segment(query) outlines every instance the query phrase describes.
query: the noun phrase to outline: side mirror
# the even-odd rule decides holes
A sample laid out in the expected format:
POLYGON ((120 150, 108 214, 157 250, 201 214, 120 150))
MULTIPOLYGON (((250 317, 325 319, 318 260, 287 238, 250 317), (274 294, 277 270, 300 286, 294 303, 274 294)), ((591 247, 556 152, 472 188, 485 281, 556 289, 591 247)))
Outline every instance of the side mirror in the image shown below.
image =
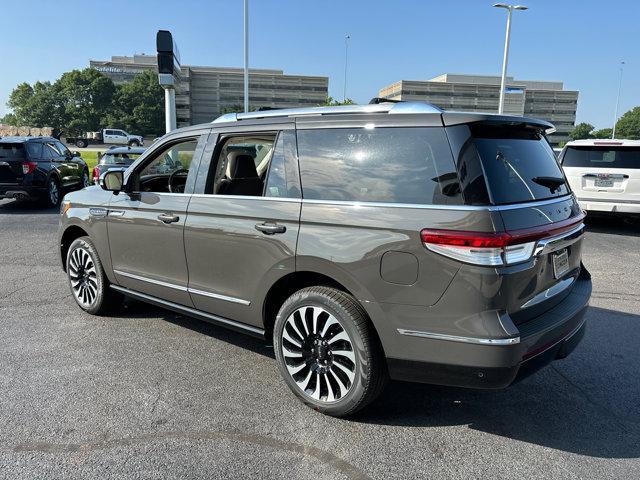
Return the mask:
POLYGON ((116 194, 122 191, 124 182, 124 175, 122 170, 109 170, 100 176, 99 184, 102 189, 116 193, 116 194))
POLYGON ((72 153, 72 157, 76 157, 80 158, 81 156, 80 152, 78 151, 73 151, 72 153))

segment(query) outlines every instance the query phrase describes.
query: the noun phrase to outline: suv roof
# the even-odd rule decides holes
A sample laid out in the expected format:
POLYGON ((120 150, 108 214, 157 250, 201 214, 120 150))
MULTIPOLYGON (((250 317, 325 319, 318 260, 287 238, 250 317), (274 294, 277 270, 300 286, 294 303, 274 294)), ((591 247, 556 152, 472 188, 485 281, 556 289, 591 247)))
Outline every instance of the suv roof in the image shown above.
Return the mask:
POLYGON ((211 122, 212 124, 263 120, 281 117, 293 118, 308 117, 322 117, 333 118, 337 115, 352 114, 417 114, 432 117, 441 117, 442 125, 446 126, 477 122, 520 123, 540 127, 548 133, 552 133, 556 130, 551 123, 541 120, 527 117, 471 112, 454 112, 444 111, 435 106, 425 102, 382 102, 374 104, 313 107, 282 109, 275 109, 244 113, 230 113, 222 115, 211 122))
POLYGON ((596 146, 600 147, 604 146, 627 147, 640 147, 640 140, 618 139, 583 139, 581 140, 577 140, 571 141, 566 143, 565 147, 574 146, 596 146))
POLYGON ((105 151, 105 154, 120 154, 124 153, 139 154, 143 154, 146 149, 143 147, 130 147, 124 146, 126 147, 114 147, 110 148, 105 151))

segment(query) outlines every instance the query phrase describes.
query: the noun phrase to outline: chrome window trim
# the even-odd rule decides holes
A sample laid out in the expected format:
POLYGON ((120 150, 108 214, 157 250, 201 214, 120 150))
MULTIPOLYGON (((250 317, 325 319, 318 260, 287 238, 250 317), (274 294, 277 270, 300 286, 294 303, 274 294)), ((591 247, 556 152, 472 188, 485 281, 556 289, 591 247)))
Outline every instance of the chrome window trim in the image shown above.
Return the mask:
POLYGON ((401 329, 396 329, 401 335, 440 340, 474 344, 502 346, 507 345, 514 345, 520 343, 520 337, 515 337, 500 339, 469 337, 444 334, 434 333, 421 331, 401 329))
POLYGON ((114 273, 119 275, 141 281, 177 290, 222 300, 249 306, 251 302, 247 300, 206 291, 195 289, 157 280, 123 271, 114 269, 114 273))
POLYGON ((302 203, 302 198, 284 197, 275 197, 255 196, 233 195, 209 194, 192 194, 193 197, 202 198, 212 198, 229 199, 252 200, 261 200, 274 201, 296 203, 302 203))
POLYGON ((166 282, 157 280, 142 276, 114 269, 114 273, 119 275, 140 281, 157 285, 181 291, 187 292, 187 287, 166 282))
POLYGON ((538 201, 505 205, 487 206, 459 205, 436 205, 381 202, 352 201, 332 200, 302 199, 302 204, 317 204, 362 207, 408 208, 421 209, 446 210, 473 211, 501 211, 548 205, 565 201, 571 198, 571 193, 557 198, 538 201))
POLYGON ((234 303, 243 304, 241 305, 249 306, 251 302, 250 301, 234 297, 219 294, 201 290, 195 289, 189 287, 187 292, 199 295, 209 297, 234 303))

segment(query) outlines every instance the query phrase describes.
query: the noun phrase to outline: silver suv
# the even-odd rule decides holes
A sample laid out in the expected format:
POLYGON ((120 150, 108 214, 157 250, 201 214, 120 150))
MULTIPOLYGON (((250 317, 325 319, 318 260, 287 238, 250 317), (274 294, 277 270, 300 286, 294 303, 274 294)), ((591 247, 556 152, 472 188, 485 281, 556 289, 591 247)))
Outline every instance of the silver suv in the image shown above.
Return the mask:
POLYGON ((446 112, 424 103, 379 103, 371 105, 281 110, 225 115, 211 123, 175 130, 158 141, 125 171, 109 171, 101 176, 100 185, 67 195, 62 205, 59 235, 60 256, 76 303, 88 313, 103 314, 124 295, 273 341, 278 368, 289 387, 304 403, 328 415, 349 415, 373 401, 389 378, 479 388, 503 388, 551 361, 566 356, 584 335, 584 314, 591 291, 590 275, 581 262, 584 217, 544 135, 553 125, 530 118, 446 112))

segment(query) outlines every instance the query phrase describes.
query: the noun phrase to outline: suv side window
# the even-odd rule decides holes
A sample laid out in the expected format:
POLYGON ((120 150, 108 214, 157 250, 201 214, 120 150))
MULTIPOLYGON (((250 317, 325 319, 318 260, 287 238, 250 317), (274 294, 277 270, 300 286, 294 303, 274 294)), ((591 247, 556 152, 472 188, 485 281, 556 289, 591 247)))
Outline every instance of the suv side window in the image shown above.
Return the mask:
POLYGON ((294 198, 300 198, 299 179, 299 173, 297 167, 297 161, 295 149, 295 134, 293 130, 286 130, 279 133, 270 164, 264 194, 267 197, 294 198))
POLYGON ((306 199, 417 204, 462 204, 460 188, 451 152, 444 129, 432 127, 380 127, 376 128, 311 129, 297 131, 298 148, 303 194, 306 199))
POLYGON ((55 144, 61 155, 67 157, 71 157, 71 154, 67 147, 65 145, 58 141, 56 141, 55 144))
POLYGON ((27 142, 27 145, 26 143, 28 154, 30 159, 35 160, 41 159, 43 157, 42 150, 42 143, 38 142, 27 142))
POLYGON ((63 155, 62 153, 56 144, 56 143, 52 142, 48 142, 44 144, 44 149, 46 152, 45 157, 51 158, 55 158, 63 155))
POLYGON ((263 196, 265 182, 274 153, 275 133, 257 133, 251 134, 227 137, 220 140, 222 146, 217 149, 216 161, 212 163, 212 168, 209 181, 205 193, 225 195, 263 196))
POLYGON ((200 137, 190 138, 182 139, 163 148, 152 157, 137 174, 134 180, 134 190, 144 192, 169 193, 169 177, 174 174, 174 180, 171 185, 177 189, 172 193, 180 193, 184 191, 184 187, 200 137))

